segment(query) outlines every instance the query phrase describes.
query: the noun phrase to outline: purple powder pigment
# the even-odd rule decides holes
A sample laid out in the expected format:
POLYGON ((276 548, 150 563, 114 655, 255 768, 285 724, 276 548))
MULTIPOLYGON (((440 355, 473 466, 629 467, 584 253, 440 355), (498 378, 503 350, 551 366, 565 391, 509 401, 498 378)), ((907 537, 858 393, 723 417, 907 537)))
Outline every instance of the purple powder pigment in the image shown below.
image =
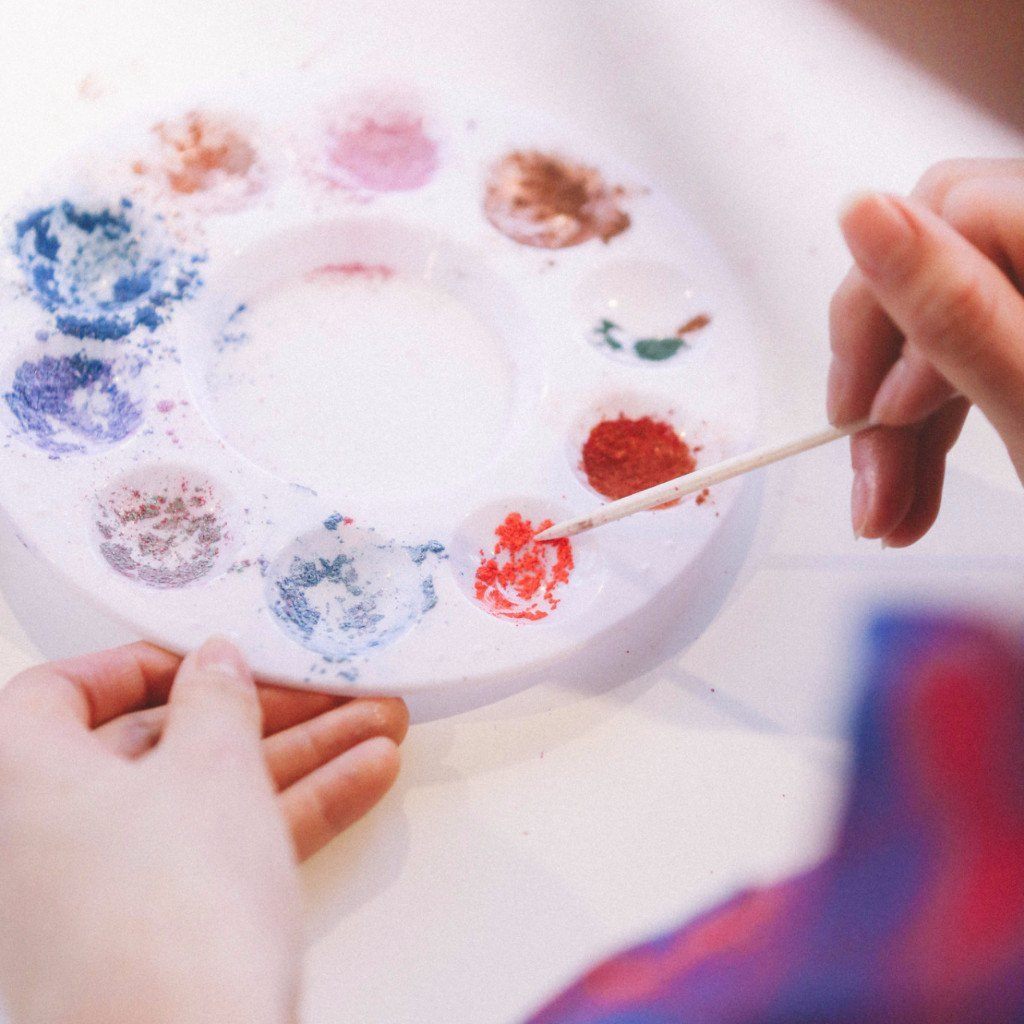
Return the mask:
POLYGON ((158 588, 179 588, 207 576, 219 561, 223 547, 230 537, 222 504, 208 483, 197 483, 183 477, 172 484, 137 488, 127 485, 117 489, 99 504, 96 525, 101 539, 100 552, 113 569, 129 579, 158 588))
POLYGON ((82 208, 67 200, 32 211, 16 223, 13 249, 25 274, 28 290, 37 303, 54 316, 57 329, 70 336, 114 341, 128 336, 137 328, 154 330, 170 315, 173 304, 193 293, 200 283, 197 267, 204 256, 177 250, 155 219, 147 224, 129 198, 107 207, 82 208))
POLYGON ((66 454, 83 453, 92 448, 116 444, 134 433, 142 421, 141 404, 116 375, 110 361, 90 357, 83 351, 69 356, 45 356, 39 360, 23 362, 16 370, 10 388, 3 397, 16 422, 18 432, 55 458, 66 454))

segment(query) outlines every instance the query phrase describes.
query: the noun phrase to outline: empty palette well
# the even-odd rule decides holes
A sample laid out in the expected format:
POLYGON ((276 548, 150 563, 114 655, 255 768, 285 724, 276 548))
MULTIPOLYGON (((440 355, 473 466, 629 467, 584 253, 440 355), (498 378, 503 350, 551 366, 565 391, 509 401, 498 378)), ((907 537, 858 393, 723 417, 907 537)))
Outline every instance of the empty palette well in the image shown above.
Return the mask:
POLYGON ((504 339, 499 335, 486 281, 463 277, 461 295, 438 280, 437 264, 446 258, 432 243, 392 223, 380 228, 345 223, 311 230, 317 238, 286 239, 276 260, 303 269, 276 276, 265 289, 242 293, 207 353, 202 388, 212 421, 231 445, 271 473, 320 492, 334 489, 350 502, 374 501, 396 488, 404 495, 462 488, 487 467, 501 441, 513 393, 513 374, 504 339), (322 257, 310 261, 310 251, 319 244, 322 257))

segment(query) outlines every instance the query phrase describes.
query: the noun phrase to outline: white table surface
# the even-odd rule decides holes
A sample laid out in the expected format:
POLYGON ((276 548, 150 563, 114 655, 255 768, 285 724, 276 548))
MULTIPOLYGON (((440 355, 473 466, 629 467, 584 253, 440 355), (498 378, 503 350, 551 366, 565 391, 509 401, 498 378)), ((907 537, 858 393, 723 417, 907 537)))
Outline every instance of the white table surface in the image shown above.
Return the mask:
MULTIPOLYGON (((846 750, 841 734, 851 693, 850 649, 866 607, 891 600, 958 602, 1021 610, 1021 493, 1004 452, 983 421, 974 415, 952 461, 944 516, 928 538, 910 552, 886 551, 849 533, 847 450, 838 444, 771 471, 756 539, 723 608, 698 641, 672 665, 613 689, 592 678, 571 689, 537 687, 502 703, 415 726, 406 744, 402 779, 377 811, 306 866, 310 939, 305 1021, 389 1024, 485 1024, 515 1021, 595 957, 688 915, 746 883, 765 881, 805 863, 821 850, 837 805, 846 750)), ((145 97, 222 76, 261 74, 275 67, 380 68, 383 75, 417 71, 506 94, 582 124, 696 208, 742 275, 769 351, 764 438, 815 427, 822 418, 827 298, 846 266, 834 216, 845 195, 866 185, 905 190, 930 163, 951 155, 1021 155, 1023 140, 909 65, 822 0, 456 0, 445 5, 414 2, 195 0, 126 4, 121 0, 0 1, 0 198, 5 203, 64 149, 145 97)), ((25 586, 25 559, 7 532, 0 534, 0 677, 39 659, 118 638, 124 633, 71 606, 44 578, 25 586)))

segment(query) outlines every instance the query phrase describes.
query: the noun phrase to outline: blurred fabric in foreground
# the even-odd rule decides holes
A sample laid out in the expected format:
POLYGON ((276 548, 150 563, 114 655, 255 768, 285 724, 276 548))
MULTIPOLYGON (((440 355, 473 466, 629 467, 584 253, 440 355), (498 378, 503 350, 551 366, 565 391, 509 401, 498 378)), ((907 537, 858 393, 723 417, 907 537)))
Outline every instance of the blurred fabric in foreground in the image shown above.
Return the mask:
POLYGON ((1018 637, 981 622, 910 614, 879 617, 869 633, 864 698, 854 726, 855 762, 843 820, 830 855, 810 872, 767 888, 745 892, 680 929, 604 962, 537 1015, 530 1024, 939 1024, 1007 1024, 1024 1021, 1024 649, 1018 637))

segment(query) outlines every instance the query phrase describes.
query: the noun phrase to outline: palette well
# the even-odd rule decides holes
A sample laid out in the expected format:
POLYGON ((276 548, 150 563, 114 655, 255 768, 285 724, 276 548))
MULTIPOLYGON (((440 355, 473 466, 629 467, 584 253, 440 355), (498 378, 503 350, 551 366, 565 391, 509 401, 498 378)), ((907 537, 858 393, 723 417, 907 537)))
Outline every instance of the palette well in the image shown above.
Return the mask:
POLYGON ((659 474, 708 464, 745 446, 757 419, 757 347, 737 291, 713 243, 671 197, 583 136, 530 112, 424 89, 319 85, 299 77, 233 92, 212 92, 173 109, 142 111, 33 187, 5 222, 0 292, 0 501, 22 540, 78 591, 155 642, 184 651, 215 630, 236 638, 262 676, 342 692, 402 693, 476 687, 593 669, 595 642, 629 649, 644 611, 679 596, 679 580, 717 544, 740 488, 736 484, 566 542, 539 544, 534 533, 659 474))

